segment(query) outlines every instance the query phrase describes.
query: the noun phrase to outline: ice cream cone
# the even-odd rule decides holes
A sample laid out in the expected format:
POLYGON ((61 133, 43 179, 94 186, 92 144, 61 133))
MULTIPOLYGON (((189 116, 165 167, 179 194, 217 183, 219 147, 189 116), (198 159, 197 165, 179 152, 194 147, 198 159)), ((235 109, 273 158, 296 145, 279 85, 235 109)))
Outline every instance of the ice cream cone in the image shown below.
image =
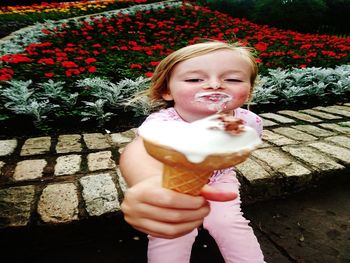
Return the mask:
POLYGON ((240 163, 247 159, 252 151, 262 142, 256 131, 252 128, 248 126, 244 126, 242 120, 234 118, 226 113, 219 113, 190 123, 175 121, 160 122, 155 120, 147 122, 139 128, 139 133, 143 140, 145 148, 149 155, 158 160, 164 164, 163 173, 163 186, 170 189, 180 192, 193 195, 199 195, 201 190, 215 170, 219 170, 231 167, 240 163))
POLYGON ((196 196, 199 195, 204 185, 208 183, 208 178, 212 175, 213 171, 191 170, 181 167, 175 167, 167 165, 164 165, 163 170, 163 187, 179 192, 196 196))
POLYGON ((197 163, 189 162, 183 154, 175 150, 165 146, 154 143, 144 139, 144 143, 146 150, 150 155, 164 164, 163 169, 163 187, 183 193, 194 195, 199 195, 201 190, 215 170, 227 168, 242 162, 249 156, 250 151, 243 151, 234 153, 213 155, 208 156, 204 161, 197 163))

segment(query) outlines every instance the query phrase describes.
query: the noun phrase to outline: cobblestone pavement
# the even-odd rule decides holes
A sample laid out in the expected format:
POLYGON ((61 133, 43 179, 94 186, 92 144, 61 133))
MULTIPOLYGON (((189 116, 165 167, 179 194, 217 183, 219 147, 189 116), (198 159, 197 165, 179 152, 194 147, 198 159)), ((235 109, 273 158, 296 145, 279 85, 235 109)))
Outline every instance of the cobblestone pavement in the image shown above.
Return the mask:
MULTIPOLYGON (((123 148, 135 135, 135 128, 121 133, 108 133, 66 134, 33 138, 1 138, 0 143, 0 237, 0 246, 16 237, 16 232, 24 234, 14 243, 23 248, 25 241, 32 245, 42 237, 50 243, 48 236, 60 236, 62 229, 64 234, 61 245, 69 240, 74 243, 74 234, 79 236, 78 243, 101 231, 111 232, 106 236, 111 236, 115 231, 126 235, 117 247, 124 247, 137 246, 144 252, 145 236, 127 226, 123 220, 120 210, 120 204, 127 187, 119 171, 118 160, 123 148), (106 225, 118 225, 120 229, 111 231, 106 225)), ((350 103, 296 111, 286 110, 275 113, 266 113, 260 114, 264 121, 263 145, 253 153, 247 161, 237 166, 238 176, 242 185, 242 195, 243 205, 253 205, 259 201, 279 198, 281 200, 288 195, 326 183, 333 183, 344 178, 348 178, 350 158, 350 103)), ((281 246, 288 247, 288 240, 275 238, 279 230, 268 224, 261 228, 261 224, 270 214, 260 211, 253 221, 260 234, 259 238, 265 243, 272 243, 277 253, 271 252, 277 261, 269 262, 317 262, 298 260, 298 251, 295 257, 287 251, 281 252, 281 246)), ((349 220, 345 218, 339 229, 333 229, 329 226, 331 232, 327 233, 334 245, 329 247, 328 254, 342 253, 344 261, 333 262, 347 262, 348 251, 334 251, 339 232, 347 233, 349 220)), ((328 217, 333 211, 326 211, 319 217, 328 217)), ((292 205, 281 202, 280 207, 292 205)), ((204 240, 209 244, 204 231, 204 240)), ((318 249, 314 247, 313 254, 318 249)), ((127 262, 141 262, 132 260, 127 262)))
MULTIPOLYGON (((0 139, 0 228, 53 224, 66 224, 89 218, 120 213, 120 203, 127 186, 119 173, 118 163, 119 155, 123 148, 134 136, 134 129, 120 133, 67 134, 54 137, 20 138, 0 139)), ((349 172, 350 154, 350 103, 296 111, 285 110, 274 113, 259 114, 264 120, 263 145, 253 153, 247 161, 237 166, 238 175, 242 184, 242 200, 247 204, 293 193, 327 179, 333 180, 349 172)))

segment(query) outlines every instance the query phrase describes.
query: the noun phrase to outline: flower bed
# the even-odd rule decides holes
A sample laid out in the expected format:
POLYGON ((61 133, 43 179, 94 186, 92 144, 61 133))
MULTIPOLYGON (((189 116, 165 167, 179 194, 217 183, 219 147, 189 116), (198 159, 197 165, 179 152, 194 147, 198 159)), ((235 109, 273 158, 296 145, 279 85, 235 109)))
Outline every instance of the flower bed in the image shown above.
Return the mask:
POLYGON ((256 48, 261 75, 269 75, 269 69, 279 68, 288 69, 296 68, 327 67, 332 68, 349 62, 350 38, 340 38, 335 36, 302 34, 254 24, 244 19, 234 19, 227 15, 199 6, 174 2, 166 6, 158 5, 154 8, 132 9, 128 12, 120 13, 116 12, 84 19, 71 20, 60 23, 48 23, 32 29, 29 35, 24 34, 15 39, 16 48, 10 45, 2 47, 0 61, 0 80, 5 81, 15 80, 12 84, 3 81, 2 88, 7 90, 16 87, 22 87, 22 93, 17 97, 22 98, 22 108, 18 109, 18 102, 8 100, 11 96, 0 96, 3 102, 0 107, 0 119, 7 120, 15 114, 25 114, 33 117, 38 122, 51 121, 66 115, 73 115, 79 119, 98 119, 102 125, 113 117, 122 115, 125 109, 123 102, 137 90, 124 85, 123 92, 117 87, 125 78, 134 80, 141 76, 147 78, 161 59, 174 50, 186 45, 206 39, 213 39, 231 41, 239 41, 256 48), (98 77, 99 81, 100 88, 82 84, 84 79, 92 79, 98 77), (99 92, 104 87, 115 100, 103 98, 99 92), (50 96, 49 87, 60 87, 60 95, 50 96), (10 52, 17 49, 17 53, 10 52))
POLYGON ((124 8, 137 4, 142 4, 156 2, 160 0, 108 0, 98 1, 92 0, 94 1, 58 2, 54 2, 50 3, 44 2, 38 4, 24 5, 0 6, 0 37, 4 37, 12 32, 25 26, 31 25, 38 22, 44 22, 47 20, 56 20, 102 12, 115 9, 124 8))

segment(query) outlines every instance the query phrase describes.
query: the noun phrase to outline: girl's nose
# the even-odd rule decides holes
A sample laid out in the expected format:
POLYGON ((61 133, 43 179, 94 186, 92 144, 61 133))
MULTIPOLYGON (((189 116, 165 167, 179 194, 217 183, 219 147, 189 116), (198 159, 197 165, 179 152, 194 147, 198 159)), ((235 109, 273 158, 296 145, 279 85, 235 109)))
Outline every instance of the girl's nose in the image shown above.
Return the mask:
POLYGON ((222 88, 221 87, 221 82, 219 81, 212 81, 206 84, 208 85, 205 85, 205 88, 216 89, 222 88))

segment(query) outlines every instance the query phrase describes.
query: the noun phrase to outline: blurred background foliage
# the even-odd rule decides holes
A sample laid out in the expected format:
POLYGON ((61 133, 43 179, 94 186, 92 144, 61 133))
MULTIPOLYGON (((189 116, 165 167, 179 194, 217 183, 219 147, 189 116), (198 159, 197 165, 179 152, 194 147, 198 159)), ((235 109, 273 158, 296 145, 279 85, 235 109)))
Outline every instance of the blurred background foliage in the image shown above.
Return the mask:
POLYGON ((233 17, 242 18, 246 18, 251 21, 260 24, 265 24, 283 29, 289 29, 304 33, 308 33, 329 34, 343 36, 348 36, 350 31, 349 23, 350 5, 350 0, 199 0, 195 2, 209 6, 212 10, 213 9, 229 14, 233 17))

